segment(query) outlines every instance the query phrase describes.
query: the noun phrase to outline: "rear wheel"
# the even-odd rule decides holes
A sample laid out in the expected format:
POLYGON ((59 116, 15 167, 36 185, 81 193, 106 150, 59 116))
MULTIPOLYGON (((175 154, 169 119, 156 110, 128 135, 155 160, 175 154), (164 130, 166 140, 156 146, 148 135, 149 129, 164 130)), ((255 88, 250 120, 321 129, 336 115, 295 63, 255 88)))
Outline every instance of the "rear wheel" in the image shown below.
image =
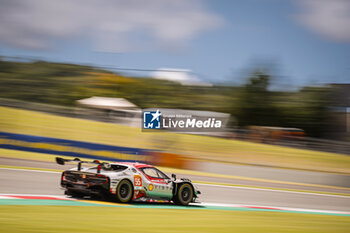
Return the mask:
POLYGON ((173 200, 175 204, 182 205, 188 205, 192 200, 194 195, 194 191, 192 186, 190 184, 186 183, 182 184, 181 184, 173 200))
POLYGON ((130 181, 128 180, 122 180, 118 185, 116 195, 117 201, 122 203, 126 203, 131 201, 133 196, 133 187, 130 181))

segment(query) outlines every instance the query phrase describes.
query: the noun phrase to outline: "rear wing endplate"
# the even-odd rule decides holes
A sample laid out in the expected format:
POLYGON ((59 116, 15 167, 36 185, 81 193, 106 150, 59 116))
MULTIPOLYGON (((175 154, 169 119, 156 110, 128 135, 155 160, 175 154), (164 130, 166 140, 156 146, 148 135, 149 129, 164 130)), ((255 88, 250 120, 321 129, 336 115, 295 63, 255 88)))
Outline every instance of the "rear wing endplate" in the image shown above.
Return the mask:
POLYGON ((101 165, 106 167, 110 167, 110 164, 108 163, 98 161, 100 160, 95 160, 91 162, 92 161, 83 161, 78 158, 70 159, 65 159, 60 157, 56 157, 56 163, 60 165, 65 165, 66 162, 77 162, 78 164, 78 172, 79 170, 80 172, 82 163, 93 164, 97 164, 97 173, 100 173, 101 167, 101 165))

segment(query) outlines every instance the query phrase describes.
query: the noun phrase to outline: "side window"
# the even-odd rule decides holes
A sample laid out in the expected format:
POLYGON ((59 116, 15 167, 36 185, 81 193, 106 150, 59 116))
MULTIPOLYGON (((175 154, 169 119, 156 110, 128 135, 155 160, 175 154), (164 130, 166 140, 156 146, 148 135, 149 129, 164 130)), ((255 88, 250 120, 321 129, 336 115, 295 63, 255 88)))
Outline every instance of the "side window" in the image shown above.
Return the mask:
POLYGON ((141 171, 148 176, 153 178, 168 179, 169 179, 166 175, 157 169, 156 168, 148 167, 144 167, 146 168, 141 168, 141 171))
POLYGON ((145 174, 149 176, 154 178, 158 178, 158 175, 155 169, 149 168, 144 168, 143 171, 145 174))
MULTIPOLYGON (((101 166, 101 170, 106 171, 122 171, 128 168, 128 167, 121 165, 112 165, 109 167, 101 166)), ((88 170, 97 170, 97 166, 92 167, 88 168, 88 170)))

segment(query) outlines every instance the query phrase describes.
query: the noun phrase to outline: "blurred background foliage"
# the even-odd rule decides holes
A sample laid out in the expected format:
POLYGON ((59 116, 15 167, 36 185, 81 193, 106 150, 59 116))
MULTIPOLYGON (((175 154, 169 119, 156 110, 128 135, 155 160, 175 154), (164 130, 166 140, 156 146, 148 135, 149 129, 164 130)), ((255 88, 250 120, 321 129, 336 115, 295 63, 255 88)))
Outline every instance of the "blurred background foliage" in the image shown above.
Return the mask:
POLYGON ((219 85, 209 86, 186 86, 176 82, 149 78, 142 78, 128 77, 95 67, 70 64, 52 63, 43 61, 27 62, 10 61, 0 58, 0 98, 7 98, 42 103, 70 106, 74 106, 77 100, 93 96, 114 97, 125 98, 142 108, 170 108, 204 110, 230 113, 236 119, 235 123, 242 127, 250 125, 277 126, 302 128, 308 136, 320 137, 324 135, 323 130, 327 121, 327 106, 329 106, 329 98, 330 88, 325 86, 304 87, 297 91, 273 91, 269 89, 270 85, 274 78, 266 70, 252 70, 250 74, 246 79, 246 84, 239 86, 223 86, 219 85))

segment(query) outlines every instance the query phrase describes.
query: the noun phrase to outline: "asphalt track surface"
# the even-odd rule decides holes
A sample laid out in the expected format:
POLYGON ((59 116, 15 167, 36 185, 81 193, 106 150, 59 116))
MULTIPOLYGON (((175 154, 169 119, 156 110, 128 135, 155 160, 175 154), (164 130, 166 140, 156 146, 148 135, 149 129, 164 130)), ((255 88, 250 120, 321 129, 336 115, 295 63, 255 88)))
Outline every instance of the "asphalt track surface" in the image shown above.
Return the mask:
MULTIPOLYGON (((346 189, 336 189, 331 187, 323 186, 317 186, 298 184, 289 183, 283 182, 267 182, 262 180, 250 179, 252 177, 246 176, 244 177, 249 179, 229 178, 219 178, 215 177, 183 174, 176 173, 178 178, 184 177, 189 178, 194 181, 200 181, 222 183, 237 185, 255 186, 271 188, 293 189, 310 191, 327 192, 334 192, 350 194, 350 188, 346 189)), ((57 169, 62 170, 69 169, 75 165, 70 165, 60 166, 53 162, 27 160, 15 158, 0 157, 0 165, 32 167, 33 168, 57 169)), ((233 166, 231 170, 231 175, 235 175, 236 166, 233 166)), ((281 174, 274 174, 274 179, 280 180, 281 174)), ((230 174, 227 167, 225 167, 225 174, 230 174)), ((264 174, 259 173, 254 177, 260 177, 264 174)), ((295 175, 293 172, 288 175, 291 177, 295 175)), ((327 182, 330 184, 337 185, 337 183, 327 182)), ((343 179, 348 176, 343 176, 339 179, 343 179)), ((314 182, 314 184, 318 184, 318 182, 314 182)), ((218 174, 220 172, 213 172, 218 174)), ((303 175, 307 177, 307 174, 303 175)), ((348 187, 346 186, 340 186, 343 187, 348 187)), ((239 173, 238 175, 243 175, 239 173)))
MULTIPOLYGON (((272 190, 260 188, 239 187, 231 186, 204 184, 196 183, 202 194, 199 199, 201 202, 208 203, 252 205, 276 207, 299 208, 335 211, 350 211, 350 196, 330 195, 326 194, 308 193, 295 192, 291 191, 272 190)), ((21 194, 56 195, 62 195, 63 191, 59 186, 60 174, 59 172, 28 170, 5 168, 0 168, 0 193, 21 194)), ((59 166, 53 163, 30 161, 21 161, 21 166, 32 165, 29 167, 46 168, 51 168, 62 169, 62 167, 56 167, 59 166)), ((5 159, 1 159, 0 164, 11 164, 11 162, 18 164, 18 160, 5 159)), ((215 178, 216 182, 223 181, 219 178, 215 178)), ((206 178, 201 177, 204 181, 206 178)), ((213 181, 214 177, 209 180, 213 181)))
POLYGON ((287 169, 272 167, 261 166, 245 165, 238 165, 221 163, 207 162, 202 162, 198 161, 194 163, 194 165, 196 170, 221 174, 249 177, 253 178, 258 177, 264 179, 274 179, 278 178, 278 180, 289 182, 293 182, 310 183, 324 185, 329 185, 345 187, 350 187, 350 175, 342 174, 338 174, 323 172, 312 171, 298 170, 287 169))

